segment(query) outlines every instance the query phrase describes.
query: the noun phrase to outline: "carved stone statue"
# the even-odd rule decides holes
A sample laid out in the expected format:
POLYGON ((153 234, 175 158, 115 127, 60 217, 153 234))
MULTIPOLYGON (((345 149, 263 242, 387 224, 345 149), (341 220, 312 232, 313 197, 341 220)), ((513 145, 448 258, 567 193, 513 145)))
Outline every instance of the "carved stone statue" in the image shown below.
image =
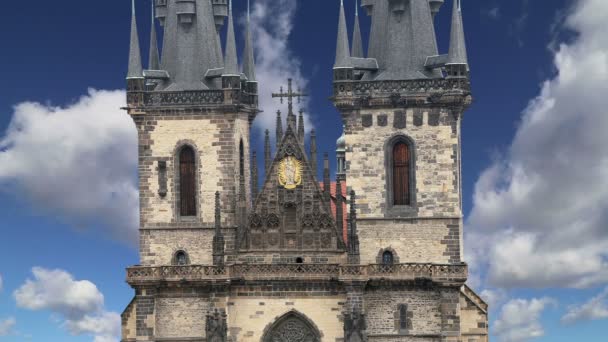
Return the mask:
POLYGON ((227 330, 226 315, 224 310, 217 310, 217 309, 213 312, 208 314, 206 318, 206 338, 207 342, 227 342, 227 330))
POLYGON ((344 342, 361 342, 366 341, 365 334, 366 327, 365 316, 364 314, 357 310, 350 313, 346 313, 344 317, 344 342))

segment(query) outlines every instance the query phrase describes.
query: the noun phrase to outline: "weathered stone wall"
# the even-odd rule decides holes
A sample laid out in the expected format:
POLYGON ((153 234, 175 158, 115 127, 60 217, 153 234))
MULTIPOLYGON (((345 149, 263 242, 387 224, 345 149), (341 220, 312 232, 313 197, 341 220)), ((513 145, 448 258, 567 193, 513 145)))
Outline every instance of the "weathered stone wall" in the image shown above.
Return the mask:
POLYGON ((427 219, 419 220, 413 219, 411 220, 358 220, 357 225, 359 235, 361 260, 361 264, 373 264, 381 262, 380 256, 384 250, 391 250, 400 263, 445 263, 460 262, 460 235, 461 225, 459 219, 427 219))
POLYGON ((441 297, 440 291, 436 289, 429 289, 411 288, 401 287, 403 288, 393 290, 377 289, 369 291, 364 295, 364 304, 367 321, 367 332, 371 339, 377 341, 402 341, 407 335, 440 335, 442 330, 441 297), (403 304, 407 305, 408 311, 412 313, 412 329, 406 332, 400 331, 399 322, 399 306, 403 304))
POLYGON ((346 124, 346 169, 348 186, 357 192, 357 202, 360 218, 382 218, 388 215, 387 206, 387 175, 385 155, 385 147, 390 139, 399 135, 407 136, 415 143, 416 191, 416 201, 417 215, 423 217, 460 217, 461 213, 460 204, 459 171, 460 145, 459 141, 460 129, 459 122, 445 109, 414 108, 405 110, 361 110, 350 113, 345 120, 346 124), (405 127, 400 129, 399 119, 405 115, 405 127))
POLYGON ((468 342, 488 342, 488 318, 486 313, 469 298, 464 294, 461 293, 460 298, 461 333, 464 338, 462 339, 468 342))
POLYGON ((156 310, 156 338, 188 338, 203 337, 205 333, 206 316, 209 311, 211 305, 208 298, 194 297, 177 297, 173 298, 161 298, 157 299, 156 310))

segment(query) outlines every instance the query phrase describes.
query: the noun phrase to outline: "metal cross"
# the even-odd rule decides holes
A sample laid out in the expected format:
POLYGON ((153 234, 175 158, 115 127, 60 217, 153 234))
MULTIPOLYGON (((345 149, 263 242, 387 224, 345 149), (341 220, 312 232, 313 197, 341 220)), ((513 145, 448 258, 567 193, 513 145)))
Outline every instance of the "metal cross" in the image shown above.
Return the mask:
POLYGON ((283 99, 286 98, 288 99, 288 114, 293 116, 293 98, 297 98, 299 104, 301 101, 301 97, 306 97, 309 95, 305 93, 302 93, 299 87, 297 92, 293 92, 292 87, 292 80, 290 77, 288 80, 288 89, 286 94, 283 90, 283 86, 280 87, 280 93, 273 93, 271 98, 280 98, 281 104, 283 104, 283 99))

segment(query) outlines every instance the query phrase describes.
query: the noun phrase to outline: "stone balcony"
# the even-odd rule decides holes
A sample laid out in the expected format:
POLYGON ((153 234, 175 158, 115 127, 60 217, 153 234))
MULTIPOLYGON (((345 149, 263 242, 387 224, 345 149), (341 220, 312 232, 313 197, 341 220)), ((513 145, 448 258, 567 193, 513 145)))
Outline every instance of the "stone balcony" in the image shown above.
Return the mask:
POLYGON ((189 265, 185 266, 135 266, 127 269, 127 282, 132 285, 140 285, 153 284, 159 282, 189 282, 198 283, 213 282, 274 280, 309 281, 372 281, 376 280, 397 281, 430 281, 435 283, 461 285, 466 282, 468 274, 468 268, 466 264, 406 264, 384 265, 347 265, 325 264, 233 264, 235 265, 217 266, 189 265))

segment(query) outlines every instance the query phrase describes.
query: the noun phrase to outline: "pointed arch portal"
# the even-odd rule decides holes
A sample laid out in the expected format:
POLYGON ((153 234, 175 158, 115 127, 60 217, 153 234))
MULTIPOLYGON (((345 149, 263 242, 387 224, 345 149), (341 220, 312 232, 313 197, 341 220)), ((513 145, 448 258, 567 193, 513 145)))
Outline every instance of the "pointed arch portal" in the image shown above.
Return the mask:
POLYGON ((320 342, 321 340, 319 331, 307 317, 297 312, 292 311, 278 319, 267 328, 261 342, 320 342))

